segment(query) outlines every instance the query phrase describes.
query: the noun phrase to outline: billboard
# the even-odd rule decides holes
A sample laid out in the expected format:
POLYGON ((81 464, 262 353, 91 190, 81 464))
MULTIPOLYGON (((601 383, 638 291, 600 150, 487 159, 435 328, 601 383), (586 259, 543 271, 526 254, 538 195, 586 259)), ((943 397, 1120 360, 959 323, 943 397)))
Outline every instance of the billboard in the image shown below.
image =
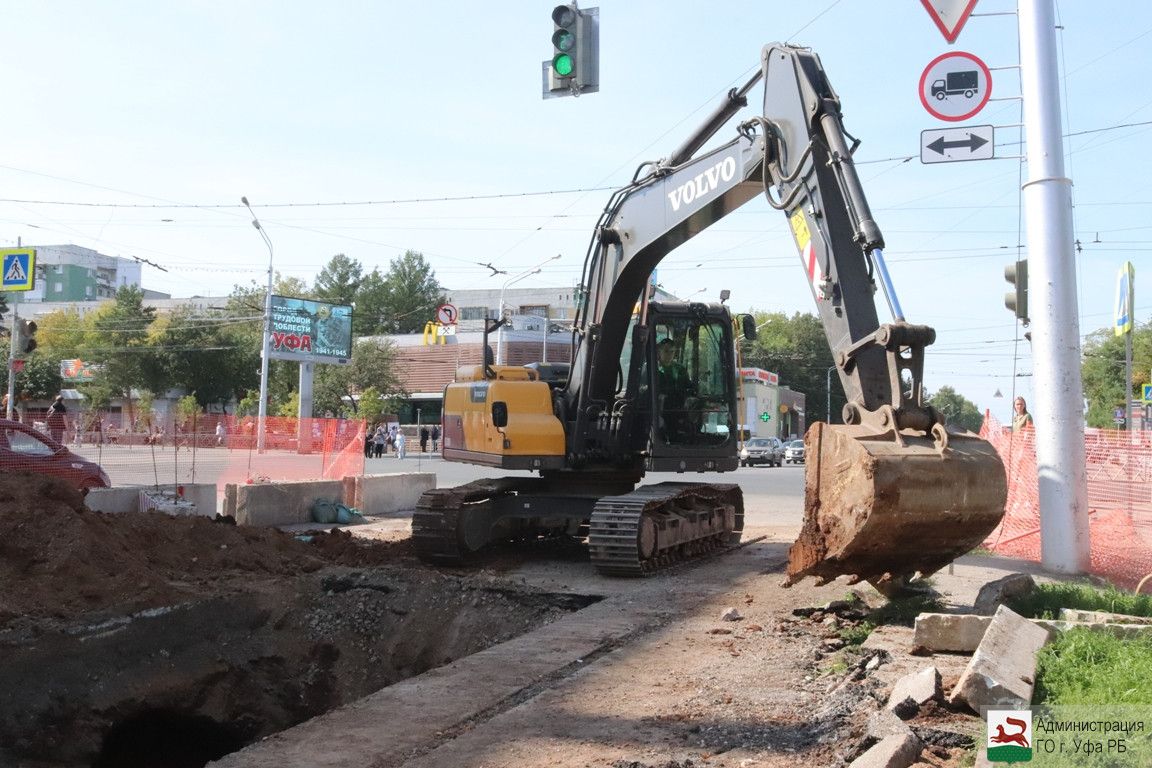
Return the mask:
POLYGON ((352 307, 343 305, 336 305, 308 299, 273 295, 271 303, 270 358, 302 362, 346 364, 350 362, 352 351, 352 307))

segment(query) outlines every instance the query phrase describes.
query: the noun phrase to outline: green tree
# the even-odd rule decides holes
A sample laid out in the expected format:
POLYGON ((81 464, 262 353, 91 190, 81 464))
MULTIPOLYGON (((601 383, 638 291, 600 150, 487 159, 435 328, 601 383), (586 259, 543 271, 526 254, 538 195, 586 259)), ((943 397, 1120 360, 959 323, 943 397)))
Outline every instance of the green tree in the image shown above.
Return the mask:
POLYGON ((103 366, 102 376, 110 387, 127 400, 131 414, 131 395, 134 388, 146 387, 153 390, 163 389, 169 377, 149 337, 149 328, 155 318, 155 309, 143 306, 143 290, 135 286, 123 286, 117 292, 114 302, 103 306, 93 313, 90 328, 100 341, 100 345, 88 348, 92 359, 103 366))
POLYGON ((356 301, 362 278, 363 269, 360 262, 338 253, 325 265, 317 276, 312 289, 313 295, 319 300, 335 304, 349 305, 356 301))
POLYGON ((15 375, 15 402, 26 399, 39 400, 48 400, 54 398, 61 390, 63 382, 59 372, 59 360, 36 351, 25 359, 24 369, 15 375))
POLYGON ((361 280, 356 296, 356 304, 353 314, 353 336, 378 335, 384 333, 384 319, 387 315, 386 303, 387 295, 385 280, 377 268, 361 280))
POLYGON ((314 382, 314 413, 323 413, 328 410, 339 413, 360 415, 356 396, 373 387, 382 398, 381 409, 394 410, 406 395, 396 371, 394 350, 389 342, 360 341, 354 344, 351 364, 346 366, 326 365, 317 366, 314 382))
POLYGON ((409 250, 399 257, 392 260, 388 271, 384 278, 382 310, 378 323, 379 331, 386 334, 414 333, 422 330, 425 324, 435 318, 435 310, 445 299, 444 290, 436 279, 430 266, 420 253, 409 250))
MULTIPOLYGON (((782 384, 806 395, 807 423, 827 420, 827 372, 834 362, 819 318, 812 314, 796 313, 790 318, 781 313, 755 313, 756 320, 759 327, 755 341, 742 341, 743 366, 756 367, 777 373, 782 384)), ((845 400, 838 378, 834 371, 831 378, 831 401, 832 423, 838 423, 845 400)))
POLYGON ((247 323, 231 320, 225 312, 213 311, 206 314, 191 307, 181 307, 155 323, 159 328, 152 336, 159 349, 158 354, 168 375, 167 385, 182 387, 195 393, 195 398, 202 409, 216 403, 223 405, 258 384, 259 355, 260 351, 259 336, 253 337, 247 323))
POLYGON ((973 432, 978 432, 983 422, 983 415, 977 405, 958 393, 951 386, 943 386, 935 393, 927 397, 927 404, 934 408, 946 418, 949 425, 969 430, 973 432))
POLYGON ((371 386, 361 391, 359 401, 358 418, 364 419, 369 427, 381 421, 381 418, 386 411, 385 402, 377 388, 371 386))
POLYGON ((1116 336, 1111 328, 1098 329, 1090 334, 1084 343, 1082 353, 1082 376, 1084 395, 1088 402, 1087 424, 1092 427, 1113 428, 1113 410, 1124 406, 1129 399, 1142 394, 1142 385, 1149 382, 1149 371, 1152 366, 1152 323, 1136 324, 1133 330, 1133 380, 1125 387, 1125 375, 1126 339, 1122 336, 1116 336))

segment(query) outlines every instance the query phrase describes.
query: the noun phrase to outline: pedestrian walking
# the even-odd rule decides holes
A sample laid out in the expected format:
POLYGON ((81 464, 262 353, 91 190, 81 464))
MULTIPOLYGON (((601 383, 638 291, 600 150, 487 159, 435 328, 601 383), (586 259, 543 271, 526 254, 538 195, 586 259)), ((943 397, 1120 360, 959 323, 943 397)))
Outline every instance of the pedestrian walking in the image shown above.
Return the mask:
POLYGON ((226 430, 222 420, 217 422, 215 430, 216 442, 217 447, 223 446, 226 434, 226 430))
POLYGON ((50 435, 57 443, 63 444, 64 434, 66 427, 66 416, 67 410, 64 403, 62 394, 58 394, 49 408, 47 414, 46 424, 50 435))
POLYGON ((427 447, 430 437, 430 432, 427 426, 422 426, 419 431, 420 453, 427 453, 427 447))
POLYGON ((395 434, 394 442, 396 449, 396 457, 399 459, 404 459, 406 454, 406 439, 402 430, 397 429, 396 436, 395 434))
POLYGON ((438 444, 441 435, 439 425, 433 425, 431 432, 431 436, 432 450, 434 453, 438 451, 438 444))
POLYGON ((388 440, 388 436, 383 425, 378 425, 373 439, 374 445, 374 458, 380 458, 383 456, 388 440))

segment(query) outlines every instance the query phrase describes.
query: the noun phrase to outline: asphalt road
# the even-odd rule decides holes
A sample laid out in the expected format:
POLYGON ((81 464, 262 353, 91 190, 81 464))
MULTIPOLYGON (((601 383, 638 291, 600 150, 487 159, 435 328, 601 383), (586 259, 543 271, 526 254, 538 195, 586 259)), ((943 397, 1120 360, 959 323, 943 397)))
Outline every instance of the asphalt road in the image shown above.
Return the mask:
MULTIPOLYGON (((216 483, 222 495, 224 483, 243 483, 249 478, 311 478, 320 476, 324 459, 319 455, 300 455, 284 452, 255 453, 250 451, 204 448, 192 452, 185 448, 175 451, 170 447, 85 445, 71 449, 104 466, 115 486, 164 486, 179 483, 216 483)), ((803 512, 803 466, 786 465, 782 467, 747 467, 728 473, 687 474, 669 473, 651 473, 644 479, 646 484, 677 480, 698 479, 705 482, 738 483, 745 491, 746 527, 798 528, 803 512)), ((437 454, 410 453, 402 461, 393 456, 366 460, 364 474, 380 474, 406 472, 429 472, 437 474, 437 487, 455 486, 479 478, 533 473, 519 473, 445 461, 437 454)))

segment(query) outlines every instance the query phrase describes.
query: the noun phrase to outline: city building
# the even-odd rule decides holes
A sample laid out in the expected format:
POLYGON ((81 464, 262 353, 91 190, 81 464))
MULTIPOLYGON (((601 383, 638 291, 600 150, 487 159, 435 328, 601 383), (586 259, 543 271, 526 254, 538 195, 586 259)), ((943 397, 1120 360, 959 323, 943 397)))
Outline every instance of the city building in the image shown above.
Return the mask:
MULTIPOLYGON (((142 264, 133 259, 104 255, 94 250, 75 245, 49 245, 45 246, 30 246, 36 250, 35 282, 32 290, 20 293, 19 303, 90 302, 113 298, 120 287, 141 285, 142 264)), ((145 291, 146 296, 161 297, 167 294, 145 291)))

